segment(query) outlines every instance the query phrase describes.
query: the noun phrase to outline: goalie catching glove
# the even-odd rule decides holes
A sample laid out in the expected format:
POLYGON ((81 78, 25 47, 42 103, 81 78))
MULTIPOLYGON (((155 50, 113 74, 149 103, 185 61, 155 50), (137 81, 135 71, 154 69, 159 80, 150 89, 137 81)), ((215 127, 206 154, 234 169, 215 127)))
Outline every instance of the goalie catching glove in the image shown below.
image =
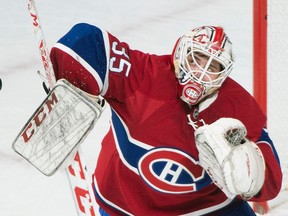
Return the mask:
POLYGON ((209 125, 205 125, 195 130, 195 137, 196 145, 199 152, 199 163, 206 171, 213 181, 228 197, 232 197, 236 195, 240 195, 246 199, 250 198, 259 192, 263 185, 265 172, 265 164, 263 156, 260 150, 256 144, 246 138, 247 131, 243 123, 236 119, 230 118, 222 118, 209 125))

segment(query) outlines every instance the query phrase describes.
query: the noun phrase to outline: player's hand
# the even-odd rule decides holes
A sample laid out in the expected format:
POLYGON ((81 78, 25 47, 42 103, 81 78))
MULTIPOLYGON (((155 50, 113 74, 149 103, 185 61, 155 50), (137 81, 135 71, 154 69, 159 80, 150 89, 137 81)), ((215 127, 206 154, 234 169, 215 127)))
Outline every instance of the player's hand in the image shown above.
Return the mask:
POLYGON ((230 118, 222 118, 209 125, 205 125, 198 128, 195 132, 195 139, 197 148, 199 152, 199 163, 206 171, 214 182, 228 197, 232 197, 236 195, 241 195, 245 198, 249 198, 258 193, 260 190, 264 182, 265 166, 263 155, 257 145, 246 138, 246 129, 242 122, 236 119, 230 118))

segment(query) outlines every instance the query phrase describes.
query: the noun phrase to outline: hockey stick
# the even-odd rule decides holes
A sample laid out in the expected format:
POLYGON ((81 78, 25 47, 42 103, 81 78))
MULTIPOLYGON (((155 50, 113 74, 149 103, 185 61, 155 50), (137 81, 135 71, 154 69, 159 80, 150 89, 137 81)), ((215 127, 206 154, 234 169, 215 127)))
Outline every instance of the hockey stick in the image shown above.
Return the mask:
POLYGON ((34 33, 36 37, 38 45, 39 53, 40 51, 41 58, 45 71, 45 76, 44 76, 47 80, 44 81, 48 82, 48 86, 51 88, 56 84, 56 80, 55 75, 52 68, 52 64, 50 59, 49 56, 49 52, 47 47, 42 28, 40 24, 38 13, 36 9, 35 2, 34 0, 28 0, 28 10, 33 21, 34 33))
MULTIPOLYGON (((74 159, 74 161, 66 170, 72 192, 76 206, 77 212, 79 216, 89 215, 94 216, 97 204, 96 203, 91 182, 90 180, 90 176, 87 170, 86 165, 83 159, 83 155, 81 149, 79 148, 74 159)), ((50 90, 56 84, 56 80, 49 55, 41 25, 40 25, 38 13, 36 9, 35 2, 34 0, 28 0, 28 10, 33 21, 34 33, 36 36, 38 44, 38 48, 40 53, 42 62, 45 70, 45 76, 47 80, 44 81, 49 84, 50 90)))

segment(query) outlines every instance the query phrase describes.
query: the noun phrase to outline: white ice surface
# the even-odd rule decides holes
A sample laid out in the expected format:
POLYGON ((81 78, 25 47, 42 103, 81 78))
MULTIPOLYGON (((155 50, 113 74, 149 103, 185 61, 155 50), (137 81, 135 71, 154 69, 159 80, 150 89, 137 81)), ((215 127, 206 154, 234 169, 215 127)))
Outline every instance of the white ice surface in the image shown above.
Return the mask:
MULTIPOLYGON (((235 1, 227 0, 183 0, 177 1, 173 0, 143 0, 139 1, 125 0, 84 0, 78 1, 64 0, 36 1, 40 18, 48 46, 50 47, 77 22, 86 22, 100 26, 109 31, 123 41, 127 42, 132 48, 151 53, 162 54, 170 53, 177 38, 190 29, 202 25, 221 25, 225 28, 233 43, 236 56, 236 64, 231 76, 239 82, 250 92, 252 91, 252 1, 248 0, 235 1)), ((3 82, 3 87, 0 93, 0 216, 50 216, 77 215, 75 209, 66 174, 62 171, 51 177, 44 176, 14 152, 12 151, 11 144, 25 123, 44 98, 45 94, 41 86, 41 80, 36 74, 37 70, 43 70, 37 48, 32 26, 32 22, 27 9, 27 0, 14 0, 8 1, 0 0, 0 76, 3 82)), ((108 112, 101 121, 101 126, 97 126, 82 146, 87 159, 88 167, 94 168, 99 144, 103 134, 107 129, 107 123, 108 112)), ((273 209, 269 215, 285 216, 288 208, 286 203, 273 209)), ((285 196, 281 200, 288 200, 285 196)))

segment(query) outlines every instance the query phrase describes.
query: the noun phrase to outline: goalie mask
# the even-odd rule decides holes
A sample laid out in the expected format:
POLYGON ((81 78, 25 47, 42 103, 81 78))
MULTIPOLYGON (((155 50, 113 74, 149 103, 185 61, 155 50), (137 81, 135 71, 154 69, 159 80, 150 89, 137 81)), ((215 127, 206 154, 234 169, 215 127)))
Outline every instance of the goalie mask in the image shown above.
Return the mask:
POLYGON ((178 79, 178 93, 180 98, 187 103, 191 105, 195 105, 201 100, 216 91, 222 84, 231 72, 234 60, 232 50, 232 44, 227 36, 224 32, 223 28, 211 26, 202 26, 204 27, 195 28, 184 35, 177 41, 172 54, 175 70, 175 74, 178 79))

